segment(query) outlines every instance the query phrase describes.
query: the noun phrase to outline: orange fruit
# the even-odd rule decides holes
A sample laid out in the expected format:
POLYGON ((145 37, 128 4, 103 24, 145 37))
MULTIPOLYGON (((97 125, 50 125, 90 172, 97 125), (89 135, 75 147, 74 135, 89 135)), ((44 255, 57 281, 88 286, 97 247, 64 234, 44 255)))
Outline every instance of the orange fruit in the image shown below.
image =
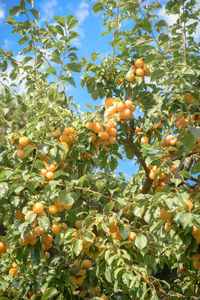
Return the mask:
POLYGON ((127 108, 125 108, 124 111, 119 112, 119 118, 122 120, 127 120, 132 118, 133 116, 131 110, 127 108))
POLYGON ((37 239, 35 238, 31 240, 30 239, 29 244, 33 246, 36 245, 37 241, 37 239))
POLYGON ((112 136, 116 136, 117 134, 117 129, 115 127, 111 127, 109 130, 110 135, 112 136))
POLYGON ((33 212, 34 212, 38 214, 42 213, 44 209, 44 205, 42 203, 38 202, 36 202, 33 206, 32 208, 33 212))
POLYGON ((50 205, 49 208, 49 212, 54 215, 55 214, 58 212, 58 209, 56 205, 50 205))
POLYGON ((144 75, 144 69, 142 68, 136 68, 136 76, 141 77, 145 76, 144 75))
POLYGON ((144 72, 145 77, 146 76, 150 76, 151 75, 150 66, 149 65, 145 65, 143 66, 144 72))
POLYGON ((107 140, 109 137, 109 133, 107 132, 99 132, 99 135, 98 133, 99 138, 103 140, 107 140))
POLYGON ((134 65, 136 68, 143 68, 144 64, 143 60, 141 59, 136 59, 134 65))
POLYGON ((25 215, 21 212, 23 211, 17 210, 15 216, 16 214, 16 218, 19 220, 25 219, 24 218, 25 215))
POLYGON ((148 137, 145 136, 141 138, 141 143, 143 144, 147 144, 149 140, 148 137))
POLYGON ((186 94, 185 98, 185 102, 189 104, 194 100, 194 98, 192 94, 191 93, 187 93, 189 94, 186 94))
POLYGON ((95 122, 93 126, 93 131, 96 133, 103 132, 103 128, 101 124, 99 122, 95 122))
POLYGON ((46 177, 48 180, 52 180, 54 173, 52 172, 47 172, 46 177))
POLYGON ((198 269, 199 271, 200 267, 200 261, 198 260, 194 260, 193 263, 194 268, 198 269))
POLYGON ((90 130, 94 129, 93 128, 93 122, 89 122, 86 124, 86 128, 90 130))
POLYGON ((25 136, 23 136, 19 138, 19 145, 23 147, 26 147, 29 143, 29 138, 25 136))
POLYGON ((107 300, 109 298, 104 294, 102 294, 101 299, 103 300, 107 300))
POLYGON ((125 103, 123 102, 118 102, 116 106, 117 111, 121 112, 122 110, 123 112, 126 107, 125 103))
POLYGON ((105 101, 105 105, 108 107, 111 107, 113 104, 113 98, 109 97, 107 97, 105 101))
POLYGON ((24 158, 24 151, 21 149, 20 148, 17 152, 17 158, 22 159, 24 158))
POLYGON ((44 176, 45 178, 47 174, 47 170, 45 169, 41 169, 40 171, 40 175, 44 176))
POLYGON ((70 204, 68 205, 64 205, 64 209, 67 210, 71 209, 72 205, 70 204))
POLYGON ((3 253, 7 252, 6 251, 6 247, 4 243, 2 242, 0 242, 0 254, 3 253))
POLYGON ((86 259, 84 260, 83 260, 81 265, 81 269, 88 269, 92 267, 92 262, 90 260, 86 259))
POLYGON ((187 203, 188 209, 190 212, 194 209, 194 205, 192 201, 189 199, 188 198, 185 202, 187 203))
POLYGON ((165 223, 165 228, 166 232, 168 232, 175 227, 174 226, 174 225, 171 224, 174 222, 170 221, 165 223))
POLYGON ((112 136, 110 136, 108 140, 109 144, 115 144, 117 141, 116 137, 112 136))
POLYGON ((125 103, 125 107, 129 109, 131 109, 133 104, 131 100, 126 100, 125 103))
POLYGON ((10 268, 9 270, 9 274, 15 276, 16 276, 17 272, 16 268, 10 268))
POLYGON ((130 234, 128 238, 132 241, 135 239, 136 235, 136 233, 134 232, 130 232, 130 234))
POLYGON ((161 219, 166 221, 170 220, 173 216, 173 212, 171 212, 164 207, 163 206, 160 210, 160 217, 161 219))
POLYGON ((46 168, 48 172, 54 172, 56 169, 56 165, 54 164, 49 164, 51 165, 47 166, 47 168, 46 168))
POLYGON ((54 234, 58 234, 61 230, 61 226, 59 225, 53 224, 51 230, 52 228, 52 230, 54 234))
POLYGON ((64 135, 69 134, 74 134, 75 132, 75 128, 71 127, 69 127, 65 129, 63 133, 64 135))
POLYGON ((72 235, 73 237, 71 241, 72 243, 76 240, 79 235, 78 232, 74 232, 72 235))
POLYGON ((50 253, 46 251, 44 254, 46 259, 49 259, 50 257, 50 253))
POLYGON ((82 227, 82 220, 78 220, 75 222, 75 226, 78 230, 79 229, 82 227))

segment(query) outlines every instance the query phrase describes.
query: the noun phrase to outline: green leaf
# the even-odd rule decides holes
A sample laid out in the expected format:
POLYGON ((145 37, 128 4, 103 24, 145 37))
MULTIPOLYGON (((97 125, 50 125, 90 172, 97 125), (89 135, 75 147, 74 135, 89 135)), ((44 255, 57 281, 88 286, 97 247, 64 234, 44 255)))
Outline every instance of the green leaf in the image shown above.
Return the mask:
POLYGON ((50 287, 52 288, 47 288, 42 297, 41 300, 45 300, 49 299, 53 297, 59 293, 56 288, 50 287))
POLYGON ((147 239, 145 235, 143 234, 138 234, 137 236, 136 234, 135 242, 135 246, 139 249, 141 250, 146 247, 147 243, 147 239))
POLYGON ((56 21, 58 23, 62 26, 65 26, 65 18, 60 16, 53 16, 53 17, 56 21))
POLYGON ((41 250, 40 243, 37 243, 35 246, 31 247, 31 262, 36 265, 39 265, 40 261, 40 254, 41 250))
POLYGON ((61 193, 60 191, 59 197, 62 204, 67 205, 72 205, 74 204, 74 200, 75 202, 78 198, 78 196, 75 192, 71 192, 67 189, 63 190, 61 193))
POLYGON ((120 225, 119 228, 119 232, 123 239, 124 240, 125 240, 129 237, 130 233, 129 230, 128 230, 122 225, 120 225))
POLYGON ((9 14, 11 16, 13 16, 19 11, 20 7, 21 6, 15 6, 11 8, 10 7, 9 14))
POLYGON ((91 56, 92 56, 92 60, 95 61, 98 57, 100 55, 99 51, 98 53, 93 52, 91 56))
POLYGON ((192 166, 191 171, 192 174, 198 174, 200 171, 200 161, 198 162, 197 162, 192 166))
POLYGON ((104 208, 104 213, 107 215, 111 212, 115 205, 115 202, 113 201, 111 201, 107 203, 104 208))
POLYGON ((75 18, 74 16, 70 15, 68 15, 66 19, 68 27, 68 30, 72 29, 74 27, 78 24, 78 22, 75 18))
POLYGON ((59 34, 63 36, 65 35, 64 32, 63 28, 61 26, 57 25, 55 27, 55 31, 59 34))
POLYGON ((28 213, 28 216, 26 220, 28 223, 31 223, 36 219, 37 215, 37 214, 33 212, 29 212, 31 213, 28 213))
POLYGON ((97 13, 103 10, 103 4, 99 3, 95 3, 93 6, 93 8, 92 8, 94 13, 96 14, 97 13))
POLYGON ((8 190, 8 184, 6 182, 2 182, 1 184, 0 182, 0 199, 4 197, 5 197, 6 194, 8 190))
POLYGON ((185 147, 186 151, 190 151, 195 145, 196 143, 196 139, 193 134, 189 134, 185 136, 184 135, 183 141, 184 149, 185 147))
POLYGON ((26 157, 31 153, 32 153, 35 148, 35 146, 33 145, 29 145, 24 148, 24 152, 23 152, 25 157, 26 157))
POLYGON ((45 166, 44 162, 40 160, 36 160, 34 163, 34 168, 39 169, 45 168, 45 166))
POLYGON ((82 239, 79 239, 75 241, 74 246, 74 251, 77 256, 81 253, 82 249, 83 242, 82 239))
POLYGON ((52 74, 56 75, 56 69, 54 67, 50 66, 46 69, 45 73, 46 72, 48 74, 52 74))
POLYGON ((200 137, 200 127, 190 127, 189 130, 194 136, 200 137))
POLYGON ((29 10, 32 14, 37 20, 40 18, 40 14, 39 11, 33 8, 29 10))
POLYGON ((50 225, 49 218, 45 216, 40 216, 42 217, 38 217, 38 223, 41 228, 46 231, 48 230, 50 225))
POLYGON ((72 62, 74 63, 69 63, 65 65, 65 67, 72 71, 76 72, 80 72, 82 68, 80 64, 78 63, 72 62))

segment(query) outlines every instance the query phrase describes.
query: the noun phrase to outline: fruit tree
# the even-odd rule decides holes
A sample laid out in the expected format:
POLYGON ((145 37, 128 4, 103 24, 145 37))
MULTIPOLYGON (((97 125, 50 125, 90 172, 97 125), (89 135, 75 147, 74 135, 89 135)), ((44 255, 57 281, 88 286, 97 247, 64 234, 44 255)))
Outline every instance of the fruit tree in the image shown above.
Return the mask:
POLYGON ((198 3, 194 0, 166 0, 165 11, 176 19, 172 26, 159 17, 162 1, 128 0, 97 0, 92 3, 94 13, 102 14, 104 34, 109 36, 112 54, 100 59, 99 53, 92 53, 90 58, 80 57, 72 41, 78 37, 76 27, 78 22, 72 14, 65 17, 54 16, 54 23, 39 27, 40 14, 34 7, 33 0, 19 0, 18 5, 11 8, 6 23, 13 28, 12 34, 19 34, 20 60, 9 50, 0 49, 1 86, 0 131, 1 139, 0 150, 0 299, 97 299, 144 299, 199 299, 200 293, 200 98, 200 77, 199 42, 193 37, 199 21, 198 3), (80 73, 81 89, 85 88, 94 100, 104 100, 93 111, 81 112, 79 106, 67 90, 67 86, 75 84, 76 73, 80 73), (130 180, 126 180, 124 174, 116 172, 119 160, 125 160, 130 174, 134 159, 138 171, 132 174, 130 180), (23 92, 18 91, 22 84, 25 88, 23 92))

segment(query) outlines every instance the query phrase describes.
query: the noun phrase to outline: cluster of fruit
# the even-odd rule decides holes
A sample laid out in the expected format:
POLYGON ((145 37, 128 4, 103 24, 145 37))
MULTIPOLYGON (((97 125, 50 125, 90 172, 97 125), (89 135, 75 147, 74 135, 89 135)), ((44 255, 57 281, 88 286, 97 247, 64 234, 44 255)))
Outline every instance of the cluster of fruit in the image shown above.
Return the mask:
POLYGON ((111 122, 106 122, 105 127, 106 125, 106 129, 105 132, 101 123, 97 121, 93 121, 95 122, 88 122, 86 126, 86 128, 93 131, 94 133, 90 134, 92 135, 92 143, 93 143, 98 146, 100 144, 105 145, 114 144, 117 142, 117 138, 116 137, 117 133, 116 124, 115 124, 111 122))
POLYGON ((130 82, 134 81, 136 76, 144 78, 144 76, 150 76, 151 74, 149 65, 144 65, 144 61, 141 59, 136 59, 134 64, 127 73, 125 77, 126 80, 130 82))
POLYGON ((3 242, 0 242, 0 258, 1 260, 1 255, 5 253, 6 253, 7 249, 9 246, 3 242))
POLYGON ((67 127, 61 135, 60 133, 58 144, 62 144, 63 146, 67 147, 69 151, 71 150, 71 146, 75 138, 75 129, 72 127, 68 127, 68 129, 67 127))
POLYGON ((17 147, 18 151, 17 152, 17 156, 19 159, 23 159, 24 157, 24 150, 29 144, 30 146, 30 141, 28 137, 24 136, 22 136, 19 138, 17 134, 12 134, 11 144, 15 144, 18 139, 18 143, 17 147))
POLYGON ((114 99, 115 98, 106 98, 105 103, 105 104, 108 108, 105 109, 104 116, 108 119, 113 119, 117 122, 121 120, 125 121, 129 120, 133 118, 133 112, 134 112, 136 108, 132 101, 130 100, 122 101, 118 98, 114 99))
POLYGON ((162 172, 162 174, 161 172, 161 168, 158 168, 154 165, 149 165, 148 168, 150 171, 149 176, 152 181, 153 179, 153 184, 151 184, 155 186, 155 190, 158 192, 162 191, 163 190, 167 187, 168 180, 169 180, 164 172, 162 172), (155 177, 157 173, 160 173, 157 177, 155 180, 155 177))
POLYGON ((44 176, 47 180, 51 180, 53 177, 55 171, 57 167, 54 163, 53 163, 49 165, 48 163, 44 162, 46 167, 47 168, 42 168, 40 171, 40 175, 44 176))
POLYGON ((189 120, 183 116, 179 116, 175 123, 175 127, 178 128, 182 129, 182 130, 186 128, 189 124, 189 120))
POLYGON ((170 135, 169 135, 165 138, 167 139, 162 139, 160 143, 159 144, 160 146, 165 147, 170 147, 168 146, 176 147, 177 143, 177 141, 178 141, 176 136, 170 135))

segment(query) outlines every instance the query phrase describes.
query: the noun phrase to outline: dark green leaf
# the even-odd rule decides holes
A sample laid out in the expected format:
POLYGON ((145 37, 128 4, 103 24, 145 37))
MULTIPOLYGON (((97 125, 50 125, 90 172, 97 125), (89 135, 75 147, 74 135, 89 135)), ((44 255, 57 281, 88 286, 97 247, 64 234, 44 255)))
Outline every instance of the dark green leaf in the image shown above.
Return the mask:
POLYGON ((75 72, 80 72, 82 68, 80 64, 78 63, 72 62, 74 63, 69 63, 66 65, 64 66, 67 68, 70 70, 71 70, 75 72))
POLYGON ((34 17, 38 20, 40 18, 40 14, 39 11, 33 8, 34 9, 30 9, 30 11, 34 17))

